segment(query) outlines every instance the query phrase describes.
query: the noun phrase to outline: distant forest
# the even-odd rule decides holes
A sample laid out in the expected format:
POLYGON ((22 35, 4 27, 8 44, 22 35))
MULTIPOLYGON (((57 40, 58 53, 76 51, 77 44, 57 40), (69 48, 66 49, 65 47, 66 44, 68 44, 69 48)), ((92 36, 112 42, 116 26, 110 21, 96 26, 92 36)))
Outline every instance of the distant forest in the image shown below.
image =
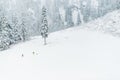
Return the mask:
POLYGON ((120 8, 120 0, 0 0, 0 49, 3 50, 9 48, 10 45, 13 44, 17 43, 20 41, 24 41, 29 39, 29 37, 33 36, 40 35, 40 30, 42 18, 42 7, 44 6, 46 9, 48 24, 49 29, 48 32, 51 32, 60 30, 75 26, 78 26, 82 24, 98 18, 103 16, 107 13, 118 9, 120 8))

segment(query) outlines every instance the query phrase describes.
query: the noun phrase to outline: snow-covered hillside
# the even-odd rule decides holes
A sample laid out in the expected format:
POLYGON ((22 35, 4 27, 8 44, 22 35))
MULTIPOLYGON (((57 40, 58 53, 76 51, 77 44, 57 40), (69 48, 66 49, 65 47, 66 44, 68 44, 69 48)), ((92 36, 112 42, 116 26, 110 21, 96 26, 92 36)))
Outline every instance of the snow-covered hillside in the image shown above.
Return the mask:
POLYGON ((93 32, 88 30, 89 29, 80 29, 80 27, 75 27, 77 28, 72 28, 65 30, 57 32, 55 32, 49 35, 48 41, 48 45, 44 46, 43 42, 41 37, 35 37, 31 39, 31 40, 24 43, 20 43, 16 45, 5 51, 0 52, 0 80, 120 80, 120 48, 120 38, 115 37, 97 32, 93 32))
POLYGON ((83 27, 86 28, 93 30, 97 31, 95 30, 100 31, 105 33, 109 33, 113 35, 114 36, 119 36, 120 38, 120 10, 116 10, 116 11, 111 12, 101 18, 97 19, 94 21, 89 22, 89 23, 84 25, 83 27))

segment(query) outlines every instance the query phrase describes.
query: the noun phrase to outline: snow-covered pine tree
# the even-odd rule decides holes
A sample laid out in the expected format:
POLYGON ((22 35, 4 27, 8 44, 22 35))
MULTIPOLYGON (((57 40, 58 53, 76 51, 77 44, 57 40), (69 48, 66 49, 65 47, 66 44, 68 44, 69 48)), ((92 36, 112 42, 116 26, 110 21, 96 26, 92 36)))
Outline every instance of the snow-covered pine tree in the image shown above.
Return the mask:
POLYGON ((73 16, 72 13, 72 7, 70 6, 69 5, 66 9, 65 18, 67 28, 68 27, 74 26, 74 24, 72 16, 73 16))
POLYGON ((0 23, 0 50, 4 50, 8 48, 9 48, 9 47, 11 44, 11 38, 10 38, 12 34, 11 35, 12 29, 10 25, 9 25, 6 19, 7 18, 3 16, 2 18, 1 16, 0 23))
POLYGON ((117 9, 120 9, 120 0, 117 0, 117 9))
POLYGON ((78 12, 77 19, 77 25, 80 25, 81 24, 80 15, 78 12))
POLYGON ((18 18, 16 16, 12 16, 12 21, 11 25, 13 29, 12 32, 12 43, 16 43, 21 40, 19 28, 20 26, 18 22, 18 18))
MULTIPOLYGON (((52 21, 50 26, 51 26, 49 30, 51 32, 60 30, 65 28, 64 24, 63 19, 64 16, 61 16, 61 15, 60 11, 61 13, 60 8, 60 0, 58 1, 59 0, 54 0, 53 5, 53 7, 51 13, 52 14, 50 18, 51 20, 52 21)), ((63 11, 62 13, 64 13, 63 11)))
POLYGON ((43 7, 42 10, 42 19, 41 30, 40 28, 41 32, 41 35, 44 39, 44 45, 48 44, 46 43, 46 39, 48 36, 48 25, 47 16, 47 12, 45 7, 43 7))
POLYGON ((21 29, 20 32, 22 41, 26 41, 28 38, 28 36, 27 25, 26 14, 24 13, 22 13, 21 26, 20 24, 21 29))
POLYGON ((64 24, 61 18, 61 16, 59 10, 58 11, 59 8, 55 10, 54 13, 53 23, 52 27, 50 31, 55 31, 60 30, 64 28, 64 24))
POLYGON ((25 26, 25 22, 23 21, 21 25, 21 35, 22 41, 26 41, 28 38, 27 32, 25 26))

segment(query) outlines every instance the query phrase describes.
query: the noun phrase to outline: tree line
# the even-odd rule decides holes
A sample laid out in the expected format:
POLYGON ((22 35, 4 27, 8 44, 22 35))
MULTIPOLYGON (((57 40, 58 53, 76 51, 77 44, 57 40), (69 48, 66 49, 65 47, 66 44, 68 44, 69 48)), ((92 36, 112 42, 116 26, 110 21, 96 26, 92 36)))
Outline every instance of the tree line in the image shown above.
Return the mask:
POLYGON ((42 0, 35 0, 37 1, 31 0, 0 0, 0 49, 3 50, 9 48, 10 45, 15 44, 21 41, 25 41, 29 39, 29 37, 33 36, 40 35, 43 37, 45 43, 43 44, 46 44, 46 38, 48 37, 48 33, 51 32, 67 28, 75 26, 78 26, 84 23, 88 22, 104 15, 109 12, 120 8, 120 1, 118 0, 45 0, 43 1, 47 1, 44 4, 46 8, 43 8, 42 2, 41 2, 42 0), (16 1, 17 2, 12 2, 12 1, 16 1), (49 25, 49 29, 48 27, 49 25))

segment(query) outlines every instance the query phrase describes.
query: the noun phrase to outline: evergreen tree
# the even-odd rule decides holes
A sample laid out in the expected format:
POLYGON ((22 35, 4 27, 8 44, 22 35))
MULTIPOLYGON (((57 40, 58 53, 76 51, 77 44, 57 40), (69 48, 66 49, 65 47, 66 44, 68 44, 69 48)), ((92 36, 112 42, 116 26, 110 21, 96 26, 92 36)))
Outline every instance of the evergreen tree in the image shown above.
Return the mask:
POLYGON ((62 20, 61 17, 59 10, 57 10, 59 9, 55 10, 54 14, 53 23, 53 27, 51 31, 54 31, 59 30, 64 28, 64 25, 62 20))
POLYGON ((44 45, 46 45, 46 39, 48 36, 48 23, 47 19, 46 8, 44 6, 42 9, 42 18, 41 31, 41 35, 44 39, 44 45))
POLYGON ((21 37, 22 41, 26 41, 28 38, 28 36, 27 31, 25 27, 25 23, 26 22, 22 21, 21 28, 21 37))
POLYGON ((12 28, 12 43, 15 43, 21 40, 19 28, 20 27, 18 23, 18 18, 16 16, 12 16, 12 24, 11 22, 12 28))
POLYGON ((66 8, 65 20, 67 24, 65 24, 69 27, 74 26, 73 20, 72 17, 72 8, 70 6, 66 8))
POLYGON ((12 29, 10 25, 9 25, 5 17, 2 17, 0 21, 0 50, 4 50, 8 48, 9 48, 9 47, 11 43, 11 39, 10 38, 12 34, 11 35, 12 29))
POLYGON ((26 41, 27 40, 29 36, 28 35, 28 31, 29 27, 28 29, 27 18, 27 13, 22 13, 21 16, 22 14, 21 18, 22 16, 20 26, 20 33, 21 39, 22 41, 26 41))
POLYGON ((117 9, 120 9, 120 0, 117 0, 117 9))
POLYGON ((78 12, 77 19, 77 25, 80 25, 81 24, 80 15, 78 12))

